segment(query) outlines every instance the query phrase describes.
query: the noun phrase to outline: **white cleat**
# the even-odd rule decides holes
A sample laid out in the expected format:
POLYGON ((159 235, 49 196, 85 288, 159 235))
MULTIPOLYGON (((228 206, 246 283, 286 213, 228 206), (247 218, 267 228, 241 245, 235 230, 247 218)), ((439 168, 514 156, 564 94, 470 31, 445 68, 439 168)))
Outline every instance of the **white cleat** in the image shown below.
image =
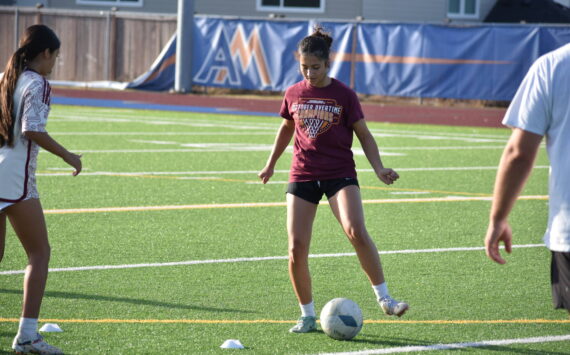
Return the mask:
POLYGON ((17 354, 34 354, 57 355, 64 354, 62 350, 56 347, 50 345, 46 343, 41 335, 37 333, 37 337, 36 339, 24 342, 21 342, 16 338, 13 343, 12 348, 17 354))
POLYGON ((404 302, 400 302, 395 300, 390 297, 384 297, 380 299, 379 298, 378 302, 380 306, 386 315, 395 315, 400 318, 409 308, 408 304, 404 302))

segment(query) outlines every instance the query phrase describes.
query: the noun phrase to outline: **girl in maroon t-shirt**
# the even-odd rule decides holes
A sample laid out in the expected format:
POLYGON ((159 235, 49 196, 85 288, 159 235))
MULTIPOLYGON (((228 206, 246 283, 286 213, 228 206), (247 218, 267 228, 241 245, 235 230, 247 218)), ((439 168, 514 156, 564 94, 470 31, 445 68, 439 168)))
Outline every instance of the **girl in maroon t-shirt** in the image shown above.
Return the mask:
POLYGON ((304 80, 290 87, 286 91, 280 113, 284 119, 278 132, 273 149, 266 165, 258 175, 264 184, 272 177, 276 163, 294 136, 294 151, 287 192, 287 226, 289 238, 289 272, 292 284, 300 305, 302 315, 297 324, 289 331, 297 333, 304 333, 316 330, 316 315, 313 302, 308 260, 312 226, 320 199, 325 193, 333 212, 355 249, 362 267, 369 279, 382 309, 388 315, 402 316, 409 307, 406 303, 396 301, 390 297, 385 281, 377 249, 365 228, 362 204, 351 147, 354 132, 359 140, 366 156, 380 180, 386 184, 391 184, 400 177, 395 171, 383 166, 375 140, 366 125, 360 104, 354 91, 335 79, 328 76, 330 47, 333 39, 320 26, 316 26, 313 34, 304 38, 298 45, 300 68, 304 80))

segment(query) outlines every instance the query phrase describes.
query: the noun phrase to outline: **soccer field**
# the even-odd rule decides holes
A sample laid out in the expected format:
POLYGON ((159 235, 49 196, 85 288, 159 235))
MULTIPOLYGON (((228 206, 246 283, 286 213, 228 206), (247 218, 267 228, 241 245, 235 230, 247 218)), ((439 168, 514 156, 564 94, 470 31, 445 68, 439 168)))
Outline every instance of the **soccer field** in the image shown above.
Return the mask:
MULTIPOLYGON (((356 139, 354 149, 368 229, 378 246, 392 296, 410 303, 410 310, 401 320, 383 315, 352 248, 324 200, 315 220, 310 263, 317 312, 331 298, 346 297, 360 304, 365 321, 362 331, 351 341, 335 341, 321 332, 300 335, 287 333, 300 313, 288 278, 285 191, 292 148, 283 155, 269 184, 261 185, 256 175, 266 162, 281 119, 275 118, 63 106, 53 106, 48 125, 49 133, 70 150, 83 155, 84 171, 76 178, 62 160, 42 151, 38 161, 38 186, 46 215, 52 248, 51 269, 39 323, 58 323, 63 333, 44 333, 48 342, 71 354, 193 354, 238 352, 252 354, 309 354, 359 351, 363 354, 430 351, 445 352, 453 346, 465 346, 464 353, 570 354, 570 321, 566 312, 552 309, 550 291, 550 254, 540 241, 546 224, 548 160, 542 147, 534 171, 510 218, 516 246, 506 265, 500 266, 487 259, 482 249, 496 169, 510 131, 502 129, 368 123, 380 147, 385 166, 394 168, 402 178, 389 187, 376 179, 356 139), (239 339, 245 350, 220 350, 225 339, 239 339)), ((9 227, 5 256, 0 266, 0 352, 9 352, 20 312, 25 253, 9 227)))

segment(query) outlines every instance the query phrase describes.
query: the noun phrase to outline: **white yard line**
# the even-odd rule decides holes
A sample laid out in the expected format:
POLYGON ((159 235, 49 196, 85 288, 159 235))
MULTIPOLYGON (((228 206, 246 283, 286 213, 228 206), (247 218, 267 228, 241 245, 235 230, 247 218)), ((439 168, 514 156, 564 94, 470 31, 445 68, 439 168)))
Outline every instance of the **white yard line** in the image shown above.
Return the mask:
MULTIPOLYGON (((176 175, 206 175, 213 176, 217 175, 250 174, 257 175, 258 170, 218 170, 216 171, 158 171, 136 172, 105 172, 101 171, 97 172, 89 172, 81 173, 82 176, 143 176, 154 175, 161 176, 165 175, 169 176, 176 175)), ((474 166, 472 167, 429 167, 407 168, 393 168, 399 172, 419 172, 442 171, 467 171, 490 170, 496 170, 498 166, 474 166)), ((69 173, 37 173, 37 176, 69 176, 69 173)), ((369 173, 374 172, 373 169, 357 169, 357 173, 369 173)), ((538 165, 533 168, 536 169, 547 169, 550 167, 546 165, 538 165)), ((274 173, 289 173, 289 170, 275 170, 274 173)))
POLYGON ((224 135, 239 136, 262 135, 275 136, 275 132, 239 132, 229 131, 195 132, 134 132, 131 131, 127 132, 50 132, 50 135, 55 136, 55 135, 60 136, 217 136, 224 135))
POLYGON ((545 336, 526 338, 520 338, 496 340, 487 340, 483 341, 445 344, 441 344, 413 346, 407 346, 387 348, 365 350, 349 352, 323 353, 319 355, 361 355, 384 354, 402 353, 426 351, 454 350, 472 348, 495 346, 503 346, 515 344, 521 344, 542 343, 551 342, 570 341, 570 333, 569 335, 545 336))
MULTIPOLYGON (((271 151, 273 146, 269 144, 262 144, 254 145, 250 144, 232 143, 176 143, 182 146, 201 145, 208 145, 208 148, 195 148, 187 149, 183 148, 173 149, 75 149, 71 148, 70 150, 76 153, 103 154, 116 153, 121 154, 144 153, 177 153, 200 152, 227 152, 242 151, 247 152, 252 151, 271 151), (241 149, 229 148, 232 145, 241 147, 241 149)), ((435 150, 439 151, 444 150, 479 150, 484 149, 499 150, 503 150, 505 146, 442 146, 434 146, 432 147, 380 147, 381 155, 392 155, 397 154, 402 155, 402 153, 392 153, 387 151, 400 150, 435 150)), ((353 151, 355 155, 362 155, 362 148, 354 146, 353 151)), ((293 146, 289 146, 286 150, 292 151, 293 146)), ((43 150, 40 150, 41 153, 47 153, 43 150)))
MULTIPOLYGON (((123 269, 173 266, 211 264, 226 263, 252 262, 261 261, 287 260, 288 256, 269 256, 265 257, 252 257, 221 259, 195 260, 159 263, 145 263, 133 264, 111 265, 102 265, 75 267, 55 268, 50 268, 49 272, 64 272, 79 271, 100 270, 123 269)), ((474 251, 483 251, 485 247, 457 247, 455 248, 414 249, 386 251, 380 251, 379 255, 398 254, 438 253, 451 252, 474 251)), ((309 254, 309 258, 330 258, 352 256, 357 254, 353 252, 348 253, 309 254)), ((513 245, 513 248, 531 248, 544 247, 544 244, 526 244, 522 245, 513 245)), ((26 270, 11 270, 7 271, 1 271, 0 275, 6 275, 23 274, 26 270)))

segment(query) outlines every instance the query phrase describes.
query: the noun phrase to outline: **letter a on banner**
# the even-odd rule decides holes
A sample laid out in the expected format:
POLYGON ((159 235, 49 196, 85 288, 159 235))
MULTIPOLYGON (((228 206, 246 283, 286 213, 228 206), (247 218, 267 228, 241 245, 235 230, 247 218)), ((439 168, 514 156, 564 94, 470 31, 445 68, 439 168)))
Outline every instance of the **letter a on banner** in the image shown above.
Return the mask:
POLYGON ((220 24, 211 43, 211 48, 206 58, 203 62, 198 72, 194 78, 194 82, 205 84, 213 84, 222 85, 226 84, 238 86, 241 85, 241 80, 234 64, 233 63, 231 54, 229 41, 224 30, 223 24, 220 24))
POLYGON ((271 80, 268 67, 257 25, 248 36, 240 23, 230 38, 227 33, 227 31, 222 22, 218 27, 215 35, 211 43, 211 48, 197 73, 194 78, 195 82, 208 85, 225 85, 238 86, 242 85, 243 77, 247 75, 248 70, 253 66, 253 70, 255 77, 250 77, 250 81, 257 81, 259 86, 264 87, 271 85, 271 80))

